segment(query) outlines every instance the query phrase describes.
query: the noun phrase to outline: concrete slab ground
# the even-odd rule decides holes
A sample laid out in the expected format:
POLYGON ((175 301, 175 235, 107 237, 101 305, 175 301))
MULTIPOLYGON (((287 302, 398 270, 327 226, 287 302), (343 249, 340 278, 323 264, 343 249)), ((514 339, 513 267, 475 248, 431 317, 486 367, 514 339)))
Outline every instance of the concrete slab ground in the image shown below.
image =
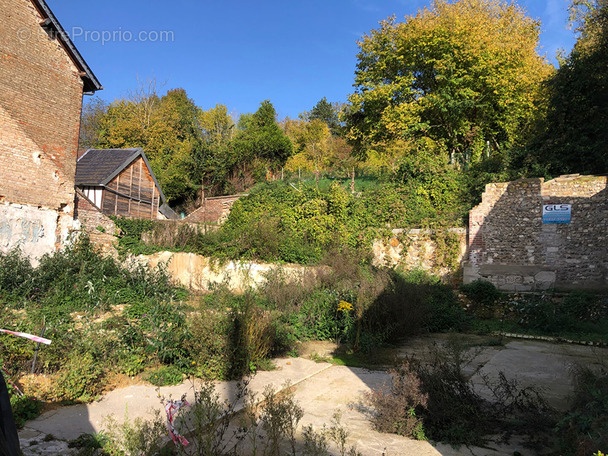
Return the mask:
MULTIPOLYGON (((294 386, 296 399, 304 410, 301 426, 311 424, 317 429, 329 424, 335 411, 341 412, 343 425, 349 432, 348 445, 354 445, 363 456, 436 455, 506 456, 518 451, 524 456, 533 455, 514 439, 511 444, 492 448, 453 448, 447 445, 416 441, 394 435, 381 434, 371 428, 362 399, 367 392, 384 384, 388 377, 384 371, 332 365, 301 358, 276 359, 277 370, 258 373, 251 382, 250 389, 260 394, 269 383, 279 388, 288 381, 294 386)), ((20 436, 25 455, 70 455, 65 441, 86 433, 99 432, 103 427, 104 418, 111 414, 121 420, 127 410, 130 418, 151 416, 152 411, 161 409, 158 393, 166 397, 180 398, 184 394, 192 400, 192 385, 188 381, 182 385, 157 389, 150 385, 138 385, 116 390, 103 396, 100 401, 90 404, 65 407, 49 412, 27 423, 20 436), (44 437, 49 434, 60 440, 44 442, 44 437)), ((568 375, 568 366, 575 362, 594 366, 608 359, 608 349, 556 344, 533 341, 508 340, 501 346, 482 346, 470 366, 472 380, 480 392, 484 393, 481 374, 494 377, 503 370, 508 378, 516 378, 524 385, 533 385, 544 390, 552 404, 564 409, 572 384, 568 375)), ((430 343, 445 343, 445 336, 410 341, 403 346, 402 354, 422 356, 430 343)), ((235 382, 217 383, 217 391, 224 400, 234 398, 235 382)))

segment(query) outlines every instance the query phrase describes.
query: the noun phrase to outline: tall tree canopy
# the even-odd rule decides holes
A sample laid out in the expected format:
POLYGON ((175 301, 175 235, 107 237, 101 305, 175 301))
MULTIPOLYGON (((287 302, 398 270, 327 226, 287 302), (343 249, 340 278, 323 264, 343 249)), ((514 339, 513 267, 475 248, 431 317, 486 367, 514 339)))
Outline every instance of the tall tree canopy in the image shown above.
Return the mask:
POLYGON ((308 112, 304 113, 303 117, 307 120, 311 121, 315 120, 319 120, 325 123, 331 131, 332 135, 337 136, 341 135, 342 125, 339 116, 339 103, 332 103, 328 102, 326 97, 324 97, 308 112))
POLYGON ((222 194, 232 191, 227 182, 230 171, 234 167, 236 158, 231 148, 231 142, 235 134, 235 125, 225 105, 217 104, 214 108, 199 111, 198 119, 202 137, 201 147, 191 155, 188 172, 192 180, 199 182, 204 195, 211 196, 222 194))
POLYGON ((168 90, 165 96, 159 97, 153 92, 135 99, 114 101, 108 108, 99 122, 99 134, 96 146, 103 148, 117 148, 142 147, 149 159, 154 172, 169 202, 173 204, 181 204, 194 197, 200 185, 199 179, 193 179, 189 171, 190 158, 201 146, 201 131, 198 120, 199 110, 183 89, 168 90))
POLYGON ((102 120, 108 109, 108 103, 97 96, 83 103, 81 117, 78 149, 86 149, 93 148, 99 143, 100 129, 100 125, 102 120))
POLYGON ((551 73, 552 68, 538 52, 539 23, 528 17, 519 6, 497 0, 461 0, 451 3, 444 0, 435 0, 431 6, 399 23, 393 18, 383 21, 378 29, 372 31, 361 40, 355 82, 356 92, 350 96, 345 116, 349 138, 359 156, 393 147, 397 141, 406 152, 432 148, 436 153, 466 160, 474 159, 490 148, 495 149, 521 142, 534 119, 541 82, 551 73))
POLYGON ((574 173, 583 173, 588 174, 608 172, 608 0, 574 0, 571 9, 571 18, 575 24, 578 38, 570 55, 565 59, 557 72, 548 82, 548 103, 546 119, 540 125, 538 137, 531 144, 533 162, 541 165, 549 174, 574 173))
POLYGON ((257 111, 251 116, 247 115, 239 121, 238 127, 241 129, 235 139, 235 148, 241 158, 241 162, 251 161, 255 159, 262 160, 271 168, 279 167, 284 165, 287 159, 292 153, 292 144, 290 140, 281 129, 277 123, 276 118, 276 112, 273 105, 269 100, 265 100, 260 105, 257 111))

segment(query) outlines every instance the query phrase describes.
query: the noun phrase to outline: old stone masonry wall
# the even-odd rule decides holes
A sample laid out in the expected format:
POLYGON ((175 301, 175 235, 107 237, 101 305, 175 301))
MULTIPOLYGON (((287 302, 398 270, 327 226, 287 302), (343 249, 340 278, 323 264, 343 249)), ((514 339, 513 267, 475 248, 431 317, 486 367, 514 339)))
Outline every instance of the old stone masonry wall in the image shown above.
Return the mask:
POLYGON ((498 288, 509 291, 532 291, 552 288, 563 289, 608 289, 608 205, 607 178, 603 176, 566 175, 546 182, 542 178, 517 180, 512 182, 487 185, 480 204, 470 212, 469 227, 469 252, 468 261, 464 266, 464 282, 469 283, 479 278, 493 282, 498 288), (543 218, 544 205, 556 205, 570 210, 570 214, 560 223, 550 223, 551 219, 547 207, 543 218))

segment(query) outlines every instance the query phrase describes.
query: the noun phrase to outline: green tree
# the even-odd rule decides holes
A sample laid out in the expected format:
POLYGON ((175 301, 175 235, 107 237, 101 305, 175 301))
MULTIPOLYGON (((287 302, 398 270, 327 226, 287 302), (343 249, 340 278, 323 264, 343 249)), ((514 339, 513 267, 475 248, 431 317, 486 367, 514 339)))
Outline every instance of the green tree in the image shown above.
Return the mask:
POLYGON ((108 103, 99 97, 94 97, 83 104, 80 126, 79 137, 79 149, 87 149, 96 147, 99 143, 100 139, 101 122, 108 109, 108 103))
POLYGON ((357 155, 363 158, 370 151, 381 152, 400 140, 408 153, 428 146, 437 153, 465 163, 478 160, 488 152, 508 145, 522 143, 536 115, 541 83, 551 72, 551 67, 538 53, 539 23, 526 16, 524 10, 514 4, 496 0, 461 0, 450 3, 444 0, 436 0, 427 8, 399 23, 393 18, 383 21, 378 29, 372 31, 361 40, 355 82, 356 92, 349 97, 349 104, 344 115, 349 138, 357 155))
POLYGON ((548 174, 575 173, 599 174, 608 173, 608 2, 604 0, 575 0, 571 7, 571 18, 575 25, 578 38, 571 53, 562 63, 558 71, 547 83, 548 99, 546 119, 540 123, 538 135, 530 145, 532 153, 527 159, 529 166, 540 165, 548 174))
POLYGON ((218 104, 214 108, 204 111, 200 111, 198 118, 202 136, 201 146, 191 157, 189 172, 193 180, 200 182, 202 191, 200 196, 213 196, 223 194, 228 191, 228 178, 230 171, 234 164, 234 154, 231 146, 231 142, 235 134, 235 125, 227 110, 226 106, 218 104))
POLYGON ((342 133, 342 127, 339 115, 339 107, 337 103, 329 103, 326 97, 323 97, 309 112, 305 113, 303 117, 308 120, 321 120, 326 124, 334 136, 340 136, 342 133))
POLYGON ((195 197, 201 183, 200 178, 192 175, 190 165, 193 157, 201 147, 201 130, 198 120, 199 110, 183 89, 172 89, 159 99, 155 92, 129 100, 118 100, 111 104, 99 122, 99 147, 114 148, 143 147, 163 191, 172 205, 180 205, 195 197))
POLYGON ((290 140, 281 129, 277 123, 276 118, 276 112, 272 104, 269 100, 265 100, 261 104, 259 109, 252 115, 239 119, 239 128, 242 128, 236 136, 234 145, 241 163, 250 163, 255 159, 265 162, 268 167, 275 169, 284 165, 286 161, 292 152, 292 145, 290 140))
POLYGON ((233 137, 235 127, 234 122, 228 113, 226 105, 216 104, 216 106, 206 111, 201 111, 199 115, 199 124, 202 131, 202 134, 206 141, 221 144, 227 143, 233 137))
POLYGON ((323 169, 329 158, 329 143, 331 135, 328 125, 322 119, 313 119, 308 122, 305 122, 301 131, 297 138, 299 149, 304 155, 309 160, 313 163, 315 176, 317 185, 318 185, 320 171, 323 169))
POLYGON ((192 175, 189 168, 191 158, 201 147, 202 138, 198 117, 200 110, 188 96, 183 88, 169 90, 162 98, 152 113, 147 131, 147 140, 145 151, 159 182, 168 200, 175 205, 181 205, 196 198, 196 194, 201 184, 200 178, 192 175))
POLYGON ((108 106, 107 110, 99 122, 99 139, 98 144, 100 148, 116 148, 145 147, 147 143, 147 137, 145 129, 137 118, 137 106, 133 103, 126 100, 116 100, 108 106))

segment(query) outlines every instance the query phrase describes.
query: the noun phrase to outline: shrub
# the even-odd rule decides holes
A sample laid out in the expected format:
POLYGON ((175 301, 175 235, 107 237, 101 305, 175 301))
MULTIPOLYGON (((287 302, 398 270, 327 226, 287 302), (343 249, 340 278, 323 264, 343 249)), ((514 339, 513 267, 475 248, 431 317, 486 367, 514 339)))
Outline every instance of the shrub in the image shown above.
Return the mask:
POLYGON ((68 363, 61 371, 59 379, 56 386, 56 393, 59 398, 70 401, 88 402, 94 399, 97 395, 101 393, 104 383, 104 374, 103 367, 88 353, 79 356, 74 354, 69 358, 68 363))
POLYGON ((134 330, 143 336, 146 353, 157 358, 161 363, 172 364, 185 368, 190 368, 190 356, 185 347, 191 336, 186 320, 186 316, 181 306, 175 303, 156 300, 152 300, 147 312, 133 323, 134 330))
POLYGON ((485 443, 485 437, 495 426, 494 419, 485 403, 474 391, 462 369, 470 359, 462 359, 464 354, 459 347, 451 347, 451 353, 442 351, 438 349, 433 350, 430 361, 426 363, 410 363, 409 367, 414 370, 421 382, 423 392, 428 395, 427 404, 420 414, 423 420, 426 435, 431 439, 456 444, 470 444, 479 445, 485 443))
POLYGON ((497 300, 501 298, 502 294, 492 283, 481 279, 478 279, 469 284, 464 284, 460 286, 460 290, 472 301, 479 306, 490 307, 494 305, 497 300))
POLYGON ((339 340, 345 336, 350 339, 349 329, 348 318, 343 318, 344 314, 348 315, 349 311, 343 312, 338 311, 339 298, 338 294, 331 290, 326 290, 320 289, 313 292, 310 297, 303 302, 297 313, 292 314, 291 323, 293 327, 297 338, 301 340, 339 340))
POLYGON ((590 454, 598 449, 608 448, 608 371, 604 364, 600 369, 595 371, 581 366, 573 366, 571 372, 575 382, 575 391, 573 396, 571 409, 558 423, 557 432, 560 448, 563 454, 583 455, 590 454))
POLYGON ((101 439, 97 438, 105 454, 131 456, 171 454, 163 448, 166 441, 166 423, 158 410, 153 419, 145 420, 139 417, 132 421, 126 415, 124 421, 120 422, 111 414, 104 423, 104 432, 101 439))
POLYGON ((565 296, 560 305, 560 311, 562 312, 568 317, 575 320, 596 321, 602 318, 608 317, 608 313, 604 307, 605 303, 594 294, 587 291, 576 290, 565 296))
POLYGON ((112 219, 120 232, 118 236, 118 251, 123 256, 129 253, 136 255, 153 253, 159 250, 158 247, 149 245, 144 242, 142 238, 143 234, 151 232, 154 228, 155 222, 147 219, 135 219, 111 216, 112 219))
POLYGON ((305 300, 318 286, 317 278, 313 271, 307 271, 295 277, 288 276, 284 268, 277 267, 270 270, 265 276, 265 281, 260 290, 261 295, 266 299, 270 308, 282 311, 290 311, 300 306, 305 300))
POLYGON ((426 360, 407 360, 400 366, 392 371, 390 390, 373 390, 369 397, 376 413, 371 417, 374 424, 389 432, 423 435, 431 439, 453 444, 484 445, 492 435, 500 435, 505 438, 512 434, 528 436, 528 443, 538 443, 542 449, 548 444, 543 438, 549 436, 555 422, 555 411, 549 407, 538 392, 532 388, 521 388, 515 381, 509 380, 501 373, 496 381, 484 378, 487 389, 494 395, 491 403, 475 392, 463 369, 478 353, 469 350, 455 339, 449 339, 444 347, 433 346, 426 360))
POLYGON ((10 384, 7 384, 10 397, 10 402, 16 426, 19 430, 23 427, 26 421, 37 418, 40 414, 44 405, 35 398, 28 395, 19 395, 10 384))
POLYGON ((167 366, 162 366, 147 372, 143 375, 143 379, 156 386, 161 386, 176 385, 182 383, 183 379, 182 372, 176 367, 172 365, 167 366))
MULTIPOLYGON (((227 221, 217 232, 200 236, 196 249, 200 254, 225 258, 248 258, 269 261, 280 261, 307 264, 319 263, 330 248, 346 246, 370 250, 371 241, 378 235, 377 231, 389 226, 411 227, 437 225, 440 220, 447 218, 458 225, 460 214, 456 196, 448 197, 451 193, 444 189, 440 192, 434 191, 431 181, 419 188, 408 184, 391 184, 356 195, 348 194, 340 184, 334 183, 327 189, 321 190, 301 183, 295 188, 278 181, 256 187, 248 195, 235 202, 227 221), (423 195, 418 191, 424 186, 423 195)), ((456 246, 450 233, 437 237, 443 264, 452 265, 456 246)))
POLYGON ((419 415, 422 409, 427 406, 428 395, 422 392, 420 379, 410 367, 408 361, 399 367, 389 370, 390 385, 386 385, 382 388, 373 390, 367 395, 367 399, 374 410, 371 421, 375 428, 380 432, 393 433, 418 440, 426 440, 423 423, 419 415))
POLYGON ((230 332, 232 328, 229 316, 223 312, 201 308, 196 314, 190 316, 190 328, 192 336, 186 342, 186 350, 191 353, 194 364, 194 371, 198 377, 210 379, 228 379, 231 371, 231 348, 230 344, 231 338, 230 332))
POLYGON ((33 282, 34 270, 29 261, 17 248, 7 253, 0 252, 0 303, 4 300, 11 302, 16 301, 21 304, 36 291, 33 282))
POLYGON ((440 281, 440 279, 421 270, 412 270, 403 272, 393 272, 385 288, 364 312, 362 320, 363 331, 372 334, 380 335, 386 341, 393 340, 415 334, 423 330, 434 332, 462 329, 466 324, 466 317, 451 288, 440 281))
MULTIPOLYGON (((230 454, 239 454, 237 450, 245 435, 241 430, 230 428, 231 421, 236 411, 237 405, 243 401, 248 395, 248 389, 249 379, 245 379, 238 384, 233 398, 229 401, 221 401, 212 381, 204 381, 194 387, 194 400, 190 407, 181 409, 175 423, 176 430, 181 435, 194 441, 187 447, 177 444, 178 454, 191 454, 190 448, 202 455, 220 456, 230 454)), ((183 402, 186 397, 182 397, 183 402)))
POLYGON ((291 447, 293 456, 296 454, 296 430, 298 425, 304 414, 303 409, 299 406, 295 400, 288 384, 286 384, 283 391, 279 393, 271 386, 267 386, 263 393, 263 404, 260 411, 259 418, 268 439, 268 445, 270 450, 269 454, 273 456, 281 456, 280 446, 282 441, 287 440, 291 447))
POLYGON ((271 312, 256 305, 254 294, 250 293, 245 295, 242 306, 232 309, 231 318, 233 326, 231 336, 233 358, 231 368, 231 376, 237 378, 257 368, 262 360, 273 350, 276 334, 276 326, 271 312))

